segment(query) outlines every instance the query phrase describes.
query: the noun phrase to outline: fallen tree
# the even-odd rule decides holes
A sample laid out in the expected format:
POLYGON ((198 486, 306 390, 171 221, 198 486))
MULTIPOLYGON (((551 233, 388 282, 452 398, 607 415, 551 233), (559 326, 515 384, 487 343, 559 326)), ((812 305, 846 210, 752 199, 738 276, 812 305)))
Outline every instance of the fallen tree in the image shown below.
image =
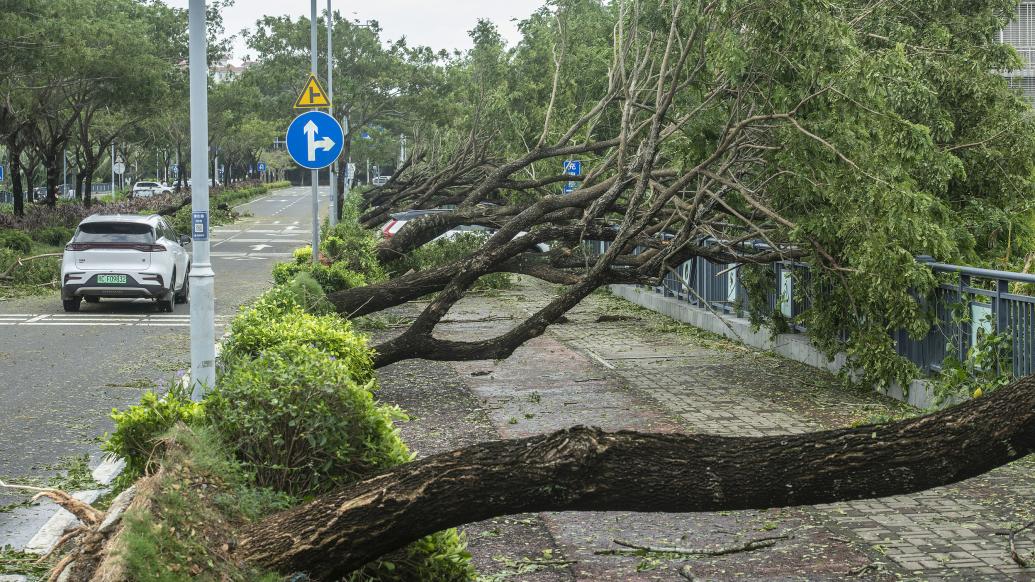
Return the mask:
MULTIPOLYGON (((912 258, 923 253, 948 261, 973 256, 980 242, 971 235, 974 208, 990 204, 989 217, 1014 204, 1015 183, 1028 184, 1035 142, 1035 126, 997 72, 1010 66, 996 56, 995 33, 1010 14, 993 1, 931 12, 920 23, 913 12, 894 5, 810 4, 798 7, 776 4, 630 1, 605 9, 592 3, 564 5, 534 21, 535 34, 509 58, 491 43, 472 50, 471 83, 497 78, 526 52, 555 56, 549 92, 508 105, 507 96, 482 83, 468 100, 455 105, 466 115, 414 120, 423 127, 411 158, 396 170, 387 185, 364 192, 360 224, 370 229, 402 210, 438 210, 412 220, 377 246, 376 258, 387 265, 462 224, 493 229, 481 248, 448 266, 331 294, 329 300, 346 316, 368 314, 437 292, 435 299, 400 337, 376 347, 380 366, 406 358, 465 359, 505 357, 518 345, 539 334, 591 291, 614 282, 657 285, 689 259, 704 258, 742 274, 741 266, 791 260, 809 265, 810 275, 796 285, 794 300, 812 304, 798 319, 827 353, 847 351, 869 380, 909 382, 919 371, 896 355, 891 337, 901 329, 921 337, 932 322, 915 296, 931 289, 935 278, 912 258), (434 337, 436 325, 482 276, 499 272, 523 273, 568 285, 552 305, 497 339, 474 343, 440 341, 434 337), (552 245, 547 257, 511 243, 517 235, 552 245), (573 21, 613 33, 595 41, 573 33, 573 21), (565 94, 565 78, 577 69, 586 91, 565 94), (582 176, 557 174, 572 159, 582 160, 582 176), (990 172, 983 156, 1013 160, 990 172), (558 192, 561 181, 571 181, 574 191, 558 192), (608 241, 606 251, 586 241, 608 241)), ((770 288, 757 275, 737 278, 748 294, 763 304, 770 288)), ((506 90, 521 93, 547 74, 541 69, 524 69, 506 90)), ((764 304, 759 317, 779 318, 764 304)))
POLYGON ((254 524, 239 534, 239 556, 280 572, 305 571, 321 579, 335 579, 377 557, 435 531, 497 516, 538 511, 605 511, 694 512, 769 508, 828 503, 911 493, 964 480, 1026 456, 1035 450, 1035 377, 1027 377, 998 392, 928 416, 888 424, 803 434, 756 437, 605 432, 595 428, 579 427, 523 439, 488 442, 432 456, 393 469, 254 524))

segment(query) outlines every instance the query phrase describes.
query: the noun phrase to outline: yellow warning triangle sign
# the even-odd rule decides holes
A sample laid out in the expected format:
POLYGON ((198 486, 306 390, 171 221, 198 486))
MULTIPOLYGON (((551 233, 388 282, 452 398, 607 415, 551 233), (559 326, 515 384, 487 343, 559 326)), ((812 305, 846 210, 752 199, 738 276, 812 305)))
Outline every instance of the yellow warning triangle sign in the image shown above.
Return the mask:
POLYGON ((295 103, 293 108, 312 108, 329 107, 330 103, 324 90, 315 76, 311 74, 304 88, 295 103))

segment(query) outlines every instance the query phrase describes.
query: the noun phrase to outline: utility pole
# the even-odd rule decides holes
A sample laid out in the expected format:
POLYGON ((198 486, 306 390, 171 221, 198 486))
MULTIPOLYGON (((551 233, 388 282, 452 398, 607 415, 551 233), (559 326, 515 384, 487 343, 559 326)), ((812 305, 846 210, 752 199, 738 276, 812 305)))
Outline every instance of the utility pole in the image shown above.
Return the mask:
MULTIPOLYGON (((350 167, 351 167, 351 154, 345 162, 344 196, 346 197, 349 195, 351 187, 351 183, 354 177, 350 167)), ((343 118, 344 123, 343 134, 348 141, 349 131, 349 118, 347 114, 343 118)))
MULTIPOLYGON (((334 97, 333 72, 333 31, 332 0, 327 0, 327 32, 328 36, 327 45, 327 61, 328 103, 328 113, 334 118, 333 101, 334 97)), ((337 205, 337 175, 336 170, 337 160, 329 166, 330 177, 329 188, 329 222, 331 226, 336 225, 338 220, 337 205)))
POLYGON ((371 185, 370 167, 370 163, 369 156, 366 160, 366 173, 367 185, 371 185))
POLYGON ((67 186, 67 144, 63 150, 63 187, 61 195, 61 198, 64 198, 67 194, 68 189, 67 186))
POLYGON ((191 349, 191 392, 193 400, 201 400, 215 385, 214 275, 210 261, 208 163, 207 44, 205 19, 206 11, 205 0, 189 0, 189 64, 190 98, 191 161, 194 178, 192 194, 192 266, 189 273, 189 281, 191 290, 190 307, 191 349))
MULTIPOLYGON (((319 261, 319 246, 320 234, 318 186, 318 179, 319 170, 311 170, 312 194, 312 262, 315 266, 319 261)), ((315 77, 318 71, 318 56, 317 52, 318 48, 317 27, 317 0, 311 0, 311 74, 315 77)))
POLYGON ((400 134, 400 146, 399 163, 400 167, 404 163, 405 159, 405 152, 406 138, 405 134, 400 134))
POLYGON ((111 165, 111 197, 113 201, 115 197, 115 145, 114 140, 112 140, 111 147, 111 155, 110 159, 111 165))

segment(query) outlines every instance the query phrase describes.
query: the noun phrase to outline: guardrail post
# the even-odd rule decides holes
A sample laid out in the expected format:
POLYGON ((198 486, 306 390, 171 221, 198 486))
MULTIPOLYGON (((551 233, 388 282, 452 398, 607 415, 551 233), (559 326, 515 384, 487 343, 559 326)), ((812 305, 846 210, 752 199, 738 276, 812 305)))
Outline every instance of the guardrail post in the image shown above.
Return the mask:
POLYGON ((995 332, 998 334, 1005 333, 1009 326, 1009 307, 1008 300, 1002 296, 1009 293, 1009 282, 1001 279, 997 281, 995 302, 994 306, 996 318, 996 328, 995 332))
POLYGON ((966 357, 969 347, 971 325, 968 320, 972 317, 972 310, 969 299, 964 289, 969 287, 971 282, 970 275, 960 275, 958 290, 958 299, 963 306, 966 316, 959 322, 958 355, 956 356, 962 360, 966 357))
MULTIPOLYGON (((996 294, 993 308, 995 313, 995 334, 1003 334, 1009 332, 1009 305, 1008 300, 1002 296, 1009 293, 1009 282, 1000 278, 996 283, 996 294)), ((996 357, 996 369, 997 375, 1002 374, 1000 358, 996 357)))

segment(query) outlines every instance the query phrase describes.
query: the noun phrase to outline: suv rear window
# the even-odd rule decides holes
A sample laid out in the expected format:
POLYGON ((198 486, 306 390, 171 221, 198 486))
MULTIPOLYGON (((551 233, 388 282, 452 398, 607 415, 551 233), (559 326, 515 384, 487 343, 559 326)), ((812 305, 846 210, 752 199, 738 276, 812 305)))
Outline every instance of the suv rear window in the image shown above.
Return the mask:
POLYGON ((160 185, 154 182, 139 182, 135 185, 138 187, 143 187, 150 188, 157 187, 160 185))
POLYGON ((139 243, 150 244, 155 241, 154 232, 148 224, 115 222, 110 223, 100 222, 94 222, 80 225, 74 237, 73 242, 80 243, 99 243, 103 242, 126 243, 139 243))

